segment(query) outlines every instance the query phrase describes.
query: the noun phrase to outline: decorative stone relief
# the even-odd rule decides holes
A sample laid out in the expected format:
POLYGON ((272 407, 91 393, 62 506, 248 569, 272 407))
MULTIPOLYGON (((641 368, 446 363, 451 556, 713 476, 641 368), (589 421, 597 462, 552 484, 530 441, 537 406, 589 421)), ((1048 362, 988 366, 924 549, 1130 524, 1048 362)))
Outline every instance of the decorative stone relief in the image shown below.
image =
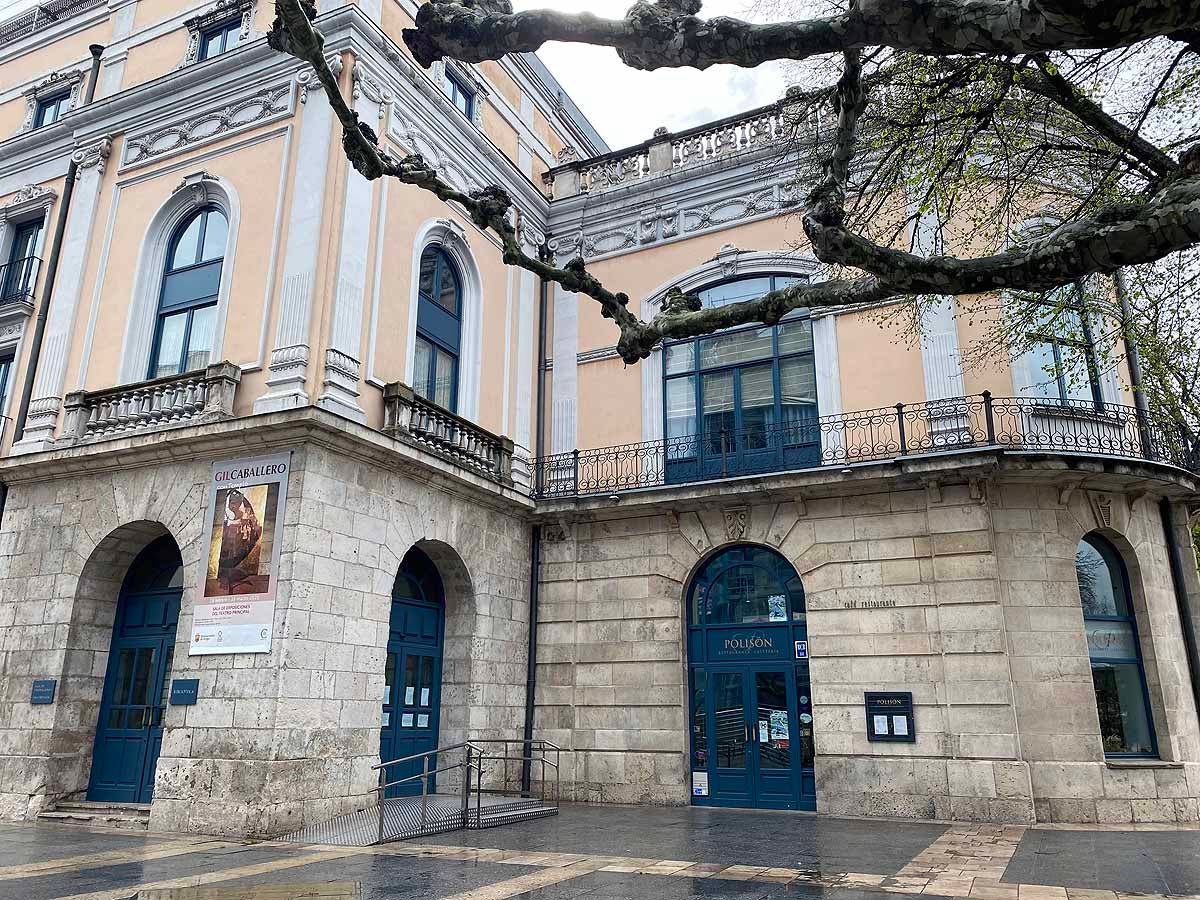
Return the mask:
POLYGON ((285 84, 262 89, 249 96, 208 112, 131 137, 125 144, 122 165, 130 165, 177 153, 193 145, 211 140, 262 122, 283 116, 290 112, 290 85, 285 84))
POLYGON ((729 541, 737 541, 744 538, 747 531, 749 511, 747 507, 735 507, 722 510, 726 536, 729 541))
POLYGON ((23 92, 26 103, 26 113, 21 127, 18 133, 33 129, 38 102, 42 99, 56 95, 65 90, 69 90, 69 97, 66 111, 74 110, 79 105, 86 69, 56 71, 23 92))
POLYGON ((382 79, 374 73, 360 61, 355 61, 352 70, 352 98, 355 102, 364 97, 378 105, 378 120, 382 122, 386 110, 394 98, 392 91, 382 83, 382 79))
POLYGON ((218 0, 218 2, 197 16, 187 19, 184 23, 189 32, 189 38, 186 52, 180 68, 195 64, 199 58, 200 41, 203 32, 214 26, 240 18, 241 22, 238 38, 240 44, 246 42, 252 34, 256 0, 218 0))
MULTIPOLYGON (((310 66, 306 66, 294 77, 298 87, 298 101, 301 105, 307 102, 309 89, 317 79, 316 72, 310 66)), ((343 66, 342 58, 340 52, 326 56, 326 61, 335 77, 340 76, 343 66)))
POLYGON ((216 177, 204 171, 187 175, 171 193, 175 194, 186 190, 191 192, 193 206, 198 207, 207 205, 210 199, 210 187, 218 182, 216 177))
POLYGON ((1129 511, 1125 497, 1101 492, 1088 492, 1088 497, 1096 523, 1098 528, 1111 529, 1126 533, 1128 528, 1129 511))
POLYGON ((71 158, 81 171, 95 167, 99 173, 103 173, 107 161, 111 153, 111 140, 105 137, 90 144, 79 147, 72 154, 71 158))
POLYGON ((53 189, 38 185, 29 184, 19 188, 5 204, 0 218, 9 218, 15 213, 21 214, 34 209, 50 207, 57 198, 57 194, 53 189))

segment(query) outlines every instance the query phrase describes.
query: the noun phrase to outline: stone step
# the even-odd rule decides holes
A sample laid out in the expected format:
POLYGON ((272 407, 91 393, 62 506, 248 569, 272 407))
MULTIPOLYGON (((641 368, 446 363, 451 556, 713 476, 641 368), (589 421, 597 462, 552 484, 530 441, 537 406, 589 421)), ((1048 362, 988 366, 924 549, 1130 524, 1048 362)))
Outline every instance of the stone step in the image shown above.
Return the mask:
POLYGON ((75 801, 60 801, 53 806, 55 811, 111 812, 127 813, 133 815, 149 815, 150 809, 150 804, 132 803, 124 803, 104 801, 73 800, 75 801))
POLYGON ((147 830, 149 821, 150 806, 145 804, 125 804, 79 801, 70 801, 57 804, 55 808, 41 813, 38 817, 39 821, 56 824, 90 825, 141 830, 147 830))

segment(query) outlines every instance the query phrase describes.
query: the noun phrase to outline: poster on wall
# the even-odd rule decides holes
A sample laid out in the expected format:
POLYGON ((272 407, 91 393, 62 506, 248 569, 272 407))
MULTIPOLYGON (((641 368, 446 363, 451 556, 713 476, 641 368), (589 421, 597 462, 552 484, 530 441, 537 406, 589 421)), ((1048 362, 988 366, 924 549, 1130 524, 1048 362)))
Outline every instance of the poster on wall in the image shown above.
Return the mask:
POLYGON ((194 610, 190 655, 270 652, 290 457, 290 453, 276 456, 213 463, 206 519, 207 565, 202 594, 194 610))

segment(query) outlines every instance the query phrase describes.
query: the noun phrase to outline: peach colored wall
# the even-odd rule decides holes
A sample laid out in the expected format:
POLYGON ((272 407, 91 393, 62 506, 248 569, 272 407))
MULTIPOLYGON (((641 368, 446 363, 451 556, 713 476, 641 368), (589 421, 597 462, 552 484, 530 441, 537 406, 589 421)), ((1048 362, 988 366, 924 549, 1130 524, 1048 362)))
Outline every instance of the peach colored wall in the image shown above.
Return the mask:
POLYGON ((188 31, 181 26, 153 40, 132 48, 129 52, 122 76, 121 89, 127 89, 160 77, 176 69, 183 61, 187 53, 188 31))
POLYGON ((519 110, 521 102, 521 91, 517 84, 512 78, 498 63, 491 61, 485 61, 479 64, 479 68, 490 83, 509 103, 514 109, 519 110))
POLYGON ((577 373, 579 415, 577 425, 578 445, 580 449, 609 446, 642 440, 642 383, 641 364, 627 367, 621 359, 607 359, 580 365, 577 373))
POLYGON ((855 411, 893 405, 898 402, 916 403, 926 400, 920 348, 908 343, 895 324, 879 321, 878 314, 872 311, 861 311, 836 316, 842 404, 844 411, 855 411))

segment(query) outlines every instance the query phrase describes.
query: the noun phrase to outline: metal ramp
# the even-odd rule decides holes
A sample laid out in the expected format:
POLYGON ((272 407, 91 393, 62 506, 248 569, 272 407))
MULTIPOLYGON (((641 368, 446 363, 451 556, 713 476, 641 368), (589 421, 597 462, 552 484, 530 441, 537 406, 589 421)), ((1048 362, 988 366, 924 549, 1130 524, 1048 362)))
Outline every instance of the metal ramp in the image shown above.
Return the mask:
POLYGON ((280 839, 289 842, 365 846, 465 829, 486 829, 559 813, 559 746, 544 740, 528 741, 483 740, 456 744, 377 765, 381 782, 373 791, 381 798, 375 805, 311 825, 280 839), (455 771, 461 773, 461 791, 454 793, 437 793, 431 789, 435 775, 455 771), (513 789, 510 778, 510 762, 518 774, 531 778, 535 767, 541 776, 534 786, 513 789), (421 773, 389 781, 387 771, 398 766, 420 763, 421 773), (419 781, 420 795, 388 798, 388 792, 419 781), (431 761, 458 754, 458 762, 430 767, 431 761), (518 756, 509 751, 513 744, 522 749, 518 756))

